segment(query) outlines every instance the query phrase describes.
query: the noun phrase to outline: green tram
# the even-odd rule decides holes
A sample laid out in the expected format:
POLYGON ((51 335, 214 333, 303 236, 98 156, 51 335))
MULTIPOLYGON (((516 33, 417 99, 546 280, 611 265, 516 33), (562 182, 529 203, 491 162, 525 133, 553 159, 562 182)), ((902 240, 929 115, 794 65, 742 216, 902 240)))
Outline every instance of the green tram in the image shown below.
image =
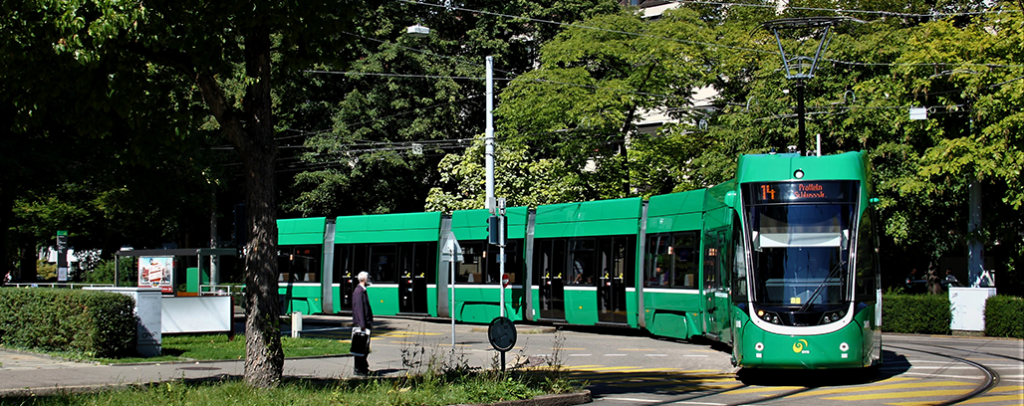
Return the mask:
POLYGON ((561 325, 604 326, 644 329, 657 336, 685 339, 701 336, 731 344, 734 364, 749 368, 863 368, 881 363, 881 296, 870 184, 865 158, 861 152, 802 157, 796 154, 741 155, 735 179, 709 188, 642 199, 635 198, 508 208, 505 268, 510 287, 502 290, 498 247, 487 243, 487 210, 355 216, 279 220, 279 292, 285 312, 344 313, 350 310, 354 276, 364 270, 370 274, 369 296, 375 314, 453 318, 464 323, 487 323, 499 315, 500 295, 504 291, 505 315, 514 321, 561 325), (453 264, 444 251, 453 237, 462 249, 462 260, 453 264))

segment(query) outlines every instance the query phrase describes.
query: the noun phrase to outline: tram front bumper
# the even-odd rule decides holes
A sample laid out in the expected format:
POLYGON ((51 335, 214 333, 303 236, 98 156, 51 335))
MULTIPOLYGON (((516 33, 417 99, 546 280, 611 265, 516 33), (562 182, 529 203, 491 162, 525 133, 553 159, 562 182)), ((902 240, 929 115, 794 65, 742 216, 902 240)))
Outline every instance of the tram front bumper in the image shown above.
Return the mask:
POLYGON ((865 335, 857 325, 852 324, 832 333, 817 335, 783 335, 767 332, 749 323, 742 328, 742 338, 735 343, 734 356, 738 366, 748 368, 815 369, 824 369, 861 368, 865 367, 864 346, 865 335))

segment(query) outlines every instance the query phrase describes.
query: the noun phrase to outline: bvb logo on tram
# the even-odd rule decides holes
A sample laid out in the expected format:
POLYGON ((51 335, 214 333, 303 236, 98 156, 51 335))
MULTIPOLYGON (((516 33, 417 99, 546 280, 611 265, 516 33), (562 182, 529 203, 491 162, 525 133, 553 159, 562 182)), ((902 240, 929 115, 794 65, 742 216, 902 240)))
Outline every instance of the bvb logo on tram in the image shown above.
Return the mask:
POLYGON ((810 345, 808 343, 805 339, 799 339, 798 341, 794 343, 792 348, 795 353, 809 353, 809 351, 803 350, 810 345))

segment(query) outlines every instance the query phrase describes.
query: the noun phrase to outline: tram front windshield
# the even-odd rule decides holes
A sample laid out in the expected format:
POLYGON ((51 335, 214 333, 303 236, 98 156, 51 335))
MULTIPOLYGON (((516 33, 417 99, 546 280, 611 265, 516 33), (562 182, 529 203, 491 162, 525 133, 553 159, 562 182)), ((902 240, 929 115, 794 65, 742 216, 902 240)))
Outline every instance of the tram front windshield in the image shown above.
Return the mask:
POLYGON ((856 189, 852 182, 814 182, 815 194, 800 193, 801 184, 773 184, 768 189, 756 184, 747 190, 752 194, 768 197, 764 190, 789 195, 777 196, 773 199, 760 199, 756 196, 746 199, 749 204, 746 208, 751 246, 753 301, 758 305, 801 311, 822 311, 839 306, 849 301, 848 272, 855 211, 856 189))

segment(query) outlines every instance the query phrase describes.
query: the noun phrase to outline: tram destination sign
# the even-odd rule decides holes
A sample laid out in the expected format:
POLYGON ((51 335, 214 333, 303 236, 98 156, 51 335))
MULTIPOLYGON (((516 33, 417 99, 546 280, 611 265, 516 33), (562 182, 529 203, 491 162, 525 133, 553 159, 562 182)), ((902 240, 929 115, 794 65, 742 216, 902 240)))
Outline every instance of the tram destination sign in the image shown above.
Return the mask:
POLYGON ((790 203, 805 202, 852 202, 855 182, 851 181, 803 181, 799 182, 757 182, 748 184, 747 196, 752 204, 790 203))

